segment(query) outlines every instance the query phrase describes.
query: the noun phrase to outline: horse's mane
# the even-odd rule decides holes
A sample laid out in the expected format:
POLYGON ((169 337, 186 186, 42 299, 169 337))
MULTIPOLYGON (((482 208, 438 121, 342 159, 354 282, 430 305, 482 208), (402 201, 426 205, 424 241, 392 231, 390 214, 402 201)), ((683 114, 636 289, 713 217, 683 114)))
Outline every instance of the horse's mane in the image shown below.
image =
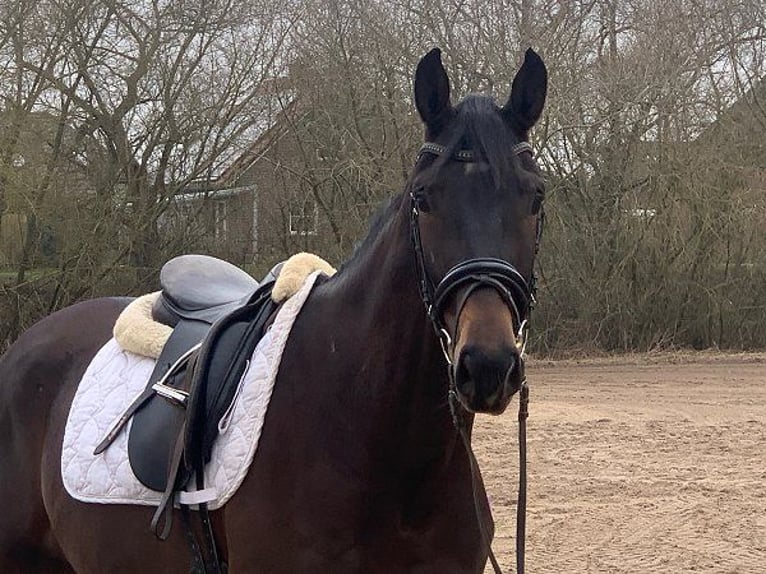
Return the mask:
POLYGON ((340 275, 349 268, 353 267, 354 263, 362 258, 370 249, 375 243, 382 232, 393 219, 401 205, 403 194, 400 193, 393 197, 386 199, 370 218, 369 230, 364 239, 358 242, 351 257, 341 264, 338 273, 340 275))

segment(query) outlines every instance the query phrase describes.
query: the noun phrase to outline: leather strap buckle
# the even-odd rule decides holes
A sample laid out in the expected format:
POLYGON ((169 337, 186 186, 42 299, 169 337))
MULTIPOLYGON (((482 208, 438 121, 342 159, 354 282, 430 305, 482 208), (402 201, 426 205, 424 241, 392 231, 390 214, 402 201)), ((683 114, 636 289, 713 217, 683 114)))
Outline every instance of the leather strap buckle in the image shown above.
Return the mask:
POLYGON ((178 389, 168 386, 161 381, 152 385, 152 389, 160 396, 168 400, 174 404, 185 408, 188 401, 189 393, 180 389, 178 389))

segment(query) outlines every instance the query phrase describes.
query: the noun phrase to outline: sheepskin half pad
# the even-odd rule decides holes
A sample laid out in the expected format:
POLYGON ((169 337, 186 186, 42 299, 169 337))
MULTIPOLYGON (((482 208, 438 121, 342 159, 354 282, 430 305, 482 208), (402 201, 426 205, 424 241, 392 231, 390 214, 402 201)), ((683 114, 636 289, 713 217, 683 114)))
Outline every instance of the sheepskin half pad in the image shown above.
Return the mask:
MULTIPOLYGON (((161 293, 157 291, 137 298, 126 307, 118 318, 113 329, 113 336, 122 348, 132 353, 153 359, 158 358, 173 329, 153 320, 152 313, 153 305, 161 293)), ((308 253, 298 253, 286 260, 272 290, 272 299, 278 303, 282 303, 298 292, 310 274, 319 271, 331 277, 336 271, 331 265, 318 256, 308 253)))
MULTIPOLYGON (((67 421, 63 443, 61 467, 63 482, 69 495, 82 502, 119 504, 157 505, 162 495, 143 486, 132 472, 127 455, 128 425, 103 454, 93 455, 94 449, 118 418, 143 390, 154 367, 154 360, 122 349, 112 338, 98 353, 89 366, 76 392, 67 421)), ((309 276, 296 294, 281 307, 270 330, 257 346, 230 410, 219 423, 220 434, 213 447, 212 458, 205 471, 205 491, 182 493, 178 501, 184 505, 208 501, 212 509, 220 508, 230 499, 244 479, 255 453, 281 358, 291 329, 320 272, 316 271, 309 276)))

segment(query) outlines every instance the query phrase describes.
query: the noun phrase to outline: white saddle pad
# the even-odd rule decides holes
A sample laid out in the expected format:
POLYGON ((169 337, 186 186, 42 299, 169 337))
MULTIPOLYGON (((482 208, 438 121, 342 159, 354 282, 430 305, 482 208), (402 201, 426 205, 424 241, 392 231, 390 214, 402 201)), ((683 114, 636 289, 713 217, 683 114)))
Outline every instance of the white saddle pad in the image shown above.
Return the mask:
MULTIPOLYGON (((93 455, 93 451, 108 431, 145 387, 154 367, 154 360, 125 351, 112 338, 95 356, 80 383, 72 404, 66 425, 63 444, 61 467, 64 486, 72 497, 83 502, 121 504, 158 505, 162 494, 149 489, 139 482, 133 473, 127 458, 129 422, 111 445, 101 455, 93 455)), ((221 432, 212 449, 212 458, 205 471, 205 491, 182 493, 178 501, 183 504, 209 503, 211 509, 220 508, 230 499, 244 479, 254 456, 282 354, 292 326, 320 272, 314 272, 306 280, 301 289, 281 307, 270 330, 258 344, 238 390, 232 408, 219 426, 221 432)))

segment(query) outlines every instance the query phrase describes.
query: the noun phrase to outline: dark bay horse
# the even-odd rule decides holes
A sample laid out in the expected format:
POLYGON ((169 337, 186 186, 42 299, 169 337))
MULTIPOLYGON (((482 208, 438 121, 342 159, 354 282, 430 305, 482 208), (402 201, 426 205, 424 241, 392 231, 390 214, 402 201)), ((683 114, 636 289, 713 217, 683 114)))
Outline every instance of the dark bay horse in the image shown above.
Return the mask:
MULTIPOLYGON (((254 463, 235 497, 213 515, 215 534, 230 572, 480 573, 487 559, 473 498, 469 460, 452 420, 447 396, 451 387, 461 406, 458 413, 470 430, 475 413, 502 413, 520 386, 523 375, 522 344, 541 215, 542 179, 525 140, 542 112, 548 77, 542 59, 529 49, 506 104, 500 108, 487 96, 471 95, 453 107, 450 101, 450 86, 437 49, 422 58, 415 76, 415 103, 425 126, 425 142, 405 189, 382 212, 366 240, 338 274, 316 286, 298 319, 287 345, 254 463)), ((63 487, 60 469, 62 437, 70 403, 89 361, 110 337, 114 321, 129 300, 116 298, 87 301, 55 313, 26 331, 0 360, 0 572, 158 573, 190 571, 191 556, 182 528, 174 528, 168 541, 158 541, 148 528, 151 508, 81 503, 70 498, 63 487)), ((479 482, 479 513, 489 522, 487 497, 479 482)))

